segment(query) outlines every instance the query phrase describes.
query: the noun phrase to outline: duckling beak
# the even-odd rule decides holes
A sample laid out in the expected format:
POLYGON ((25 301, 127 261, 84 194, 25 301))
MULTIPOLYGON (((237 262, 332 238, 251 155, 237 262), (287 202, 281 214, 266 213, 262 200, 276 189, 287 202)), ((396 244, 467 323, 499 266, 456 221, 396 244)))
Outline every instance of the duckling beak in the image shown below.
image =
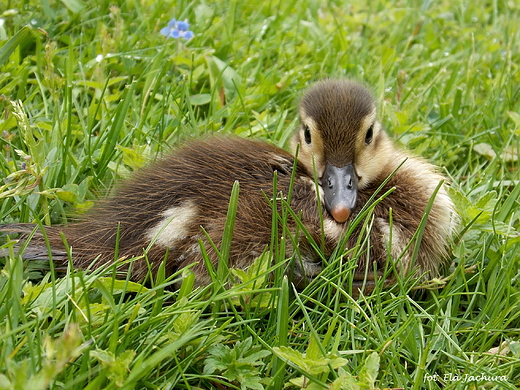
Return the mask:
POLYGON ((324 193, 324 200, 325 206, 334 219, 339 223, 343 223, 347 221, 356 204, 358 185, 358 178, 353 163, 340 168, 327 163, 321 182, 324 193))

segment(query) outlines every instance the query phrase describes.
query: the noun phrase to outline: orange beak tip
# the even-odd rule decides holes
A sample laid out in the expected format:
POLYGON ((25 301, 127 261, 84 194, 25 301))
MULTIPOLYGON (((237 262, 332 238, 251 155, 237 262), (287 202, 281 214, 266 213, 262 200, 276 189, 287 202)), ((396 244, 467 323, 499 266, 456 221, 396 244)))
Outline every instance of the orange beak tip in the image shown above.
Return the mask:
POLYGON ((340 205, 337 205, 332 211, 331 209, 331 214, 334 219, 337 223, 344 223, 349 219, 351 212, 348 208, 340 205))

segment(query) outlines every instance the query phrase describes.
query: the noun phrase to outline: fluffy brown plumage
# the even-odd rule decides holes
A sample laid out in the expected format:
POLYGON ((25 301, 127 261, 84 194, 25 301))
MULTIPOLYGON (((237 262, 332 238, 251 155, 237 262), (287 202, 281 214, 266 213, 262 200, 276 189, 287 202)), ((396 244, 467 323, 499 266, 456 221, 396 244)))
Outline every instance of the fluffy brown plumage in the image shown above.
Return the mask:
MULTIPOLYGON (((361 85, 348 81, 324 81, 317 84, 304 95, 300 108, 301 125, 293 140, 293 145, 301 144, 300 159, 307 170, 315 169, 322 181, 323 197, 327 198, 327 173, 331 165, 338 167, 352 166, 355 172, 357 195, 355 206, 347 212, 351 221, 384 181, 395 171, 395 173, 377 194, 381 195, 394 188, 394 191, 374 207, 373 215, 374 221, 369 235, 371 250, 360 257, 358 269, 362 270, 375 261, 381 270, 388 259, 388 246, 394 260, 399 259, 397 266, 403 275, 414 269, 418 274, 428 278, 437 276, 441 265, 447 256, 446 250, 458 220, 452 202, 446 192, 445 186, 441 185, 428 215, 417 258, 412 258, 415 243, 406 248, 419 227, 427 206, 437 187, 444 180, 436 167, 396 147, 382 127, 376 116, 376 106, 369 92, 361 85), (392 210, 392 226, 390 226, 390 210, 392 210)), ((347 249, 355 246, 361 231, 361 225, 357 225, 347 244, 347 249)))
MULTIPOLYGON (((218 257, 201 228, 203 228, 216 246, 220 248, 233 183, 239 180, 240 192, 231 248, 229 267, 246 268, 267 249, 271 240, 272 210, 268 198, 273 198, 273 175, 276 170, 278 193, 288 196, 294 160, 289 153, 266 143, 234 137, 213 137, 208 139, 190 142, 164 158, 141 170, 119 187, 115 195, 99 202, 83 221, 64 227, 47 227, 46 232, 52 248, 54 261, 67 261, 60 231, 72 248, 74 265, 79 268, 86 268, 99 256, 96 266, 113 261, 117 232, 119 228, 118 255, 125 258, 142 256, 151 241, 156 241, 145 257, 132 262, 132 276, 133 280, 143 280, 148 271, 147 260, 155 271, 166 256, 167 248, 166 274, 170 275, 182 267, 198 262, 192 269, 196 275, 197 284, 204 285, 210 282, 199 245, 200 239, 216 268, 218 257)), ((292 209, 301 214, 301 220, 316 242, 320 242, 320 222, 313 181, 306 174, 302 164, 297 164, 291 201, 292 209)), ((301 232, 298 253, 292 272, 295 283, 300 284, 307 278, 312 278, 319 272, 321 259, 301 232)), ((34 237, 24 256, 32 258, 47 257, 43 237, 39 234, 34 237)), ((32 225, 25 226, 11 225, 3 228, 10 231, 33 229, 32 225)), ((288 224, 292 232, 296 233, 296 222, 290 217, 288 224)), ((288 240, 288 257, 294 251, 288 240)))
MULTIPOLYGON (((265 143, 234 137, 215 137, 205 140, 193 141, 137 173, 119 187, 115 195, 100 202, 82 222, 64 227, 50 227, 46 229, 56 260, 66 260, 60 232, 64 235, 72 248, 74 265, 83 269, 99 256, 98 265, 114 261, 114 250, 119 225, 119 257, 142 256, 144 249, 154 242, 146 257, 133 262, 132 279, 142 280, 148 271, 147 260, 155 271, 167 253, 166 273, 171 274, 182 267, 198 262, 194 269, 198 284, 203 285, 209 282, 199 244, 201 239, 213 264, 217 264, 218 258, 201 229, 203 227, 213 242, 219 247, 224 229, 230 193, 235 180, 240 182, 240 193, 230 256, 230 267, 246 268, 270 245, 272 220, 271 206, 265 196, 272 198, 273 172, 278 172, 278 192, 288 195, 294 158, 285 151, 265 143)), ((391 247, 390 258, 402 258, 398 268, 404 275, 413 268, 419 275, 437 276, 454 224, 452 204, 443 187, 438 193, 428 217, 417 259, 411 265, 413 245, 405 252, 406 246, 418 228, 429 200, 441 179, 434 166, 397 150, 376 119, 375 105, 370 93, 361 85, 347 81, 326 81, 317 84, 306 93, 302 100, 300 110, 301 125, 295 135, 293 145, 300 144, 290 208, 301 215, 301 220, 315 242, 322 242, 319 210, 313 177, 315 171, 321 183, 320 198, 324 204, 324 255, 328 256, 340 241, 349 224, 384 180, 405 160, 379 194, 395 187, 393 192, 374 208, 372 229, 369 234, 371 250, 360 257, 357 271, 361 274, 375 262, 381 270, 389 258, 387 248, 391 247), (389 209, 392 209, 393 225, 389 224, 389 209)), ((293 275, 295 284, 303 285, 321 271, 321 257, 300 232, 296 248, 288 241, 286 257, 295 253, 293 275)), ((24 257, 45 257, 43 237, 36 234, 24 257)), ((361 232, 361 223, 347 241, 347 250, 355 246, 361 232)), ((1 230, 7 231, 26 230, 33 227, 6 225, 1 230)), ((295 220, 289 218, 289 229, 294 235, 298 229, 295 220)))

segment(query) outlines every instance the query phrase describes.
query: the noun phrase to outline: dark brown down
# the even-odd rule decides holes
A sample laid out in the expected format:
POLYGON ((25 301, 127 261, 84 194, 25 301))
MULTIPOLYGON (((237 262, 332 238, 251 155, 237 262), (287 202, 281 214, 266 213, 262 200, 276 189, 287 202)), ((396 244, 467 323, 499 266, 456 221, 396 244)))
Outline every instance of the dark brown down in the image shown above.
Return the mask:
MULTIPOLYGON (((132 280, 142 280, 148 272, 147 260, 156 271, 168 252, 166 270, 167 276, 187 265, 198 263, 193 269, 198 284, 208 284, 209 279, 198 243, 201 239, 212 262, 216 267, 218 257, 201 229, 205 230, 215 245, 220 248, 232 188, 235 181, 240 184, 239 198, 229 261, 230 267, 245 268, 264 252, 271 242, 272 207, 267 198, 273 199, 273 175, 277 172, 278 197, 288 195, 294 159, 290 154, 269 144, 235 137, 213 137, 207 140, 191 142, 162 159, 141 170, 120 185, 114 196, 101 200, 82 221, 63 227, 46 227, 46 233, 53 249, 55 261, 67 261, 60 231, 72 249, 74 266, 85 269, 97 258, 96 266, 113 261, 117 232, 119 228, 118 256, 125 258, 142 256, 151 241, 148 232, 167 218, 163 214, 171 208, 191 205, 196 211, 182 227, 182 235, 174 238, 168 248, 156 242, 143 258, 132 262, 132 280)), ((319 243, 321 238, 319 217, 313 182, 298 163, 296 171, 291 205, 315 240, 319 243)), ((307 277, 314 277, 322 259, 304 238, 304 234, 300 232, 298 255, 293 272, 297 283, 303 276, 298 264, 309 266, 307 277)), ((47 257, 42 235, 35 235, 24 257, 47 257)), ((291 217, 288 223, 293 234, 297 230, 295 221, 291 217)), ((17 225, 6 225, 1 230, 15 231, 17 225)), ((325 250, 329 254, 335 243, 328 241, 325 250)), ((289 239, 287 257, 295 251, 289 239)), ((172 215, 170 224, 174 224, 176 217, 172 215)), ((33 226, 25 226, 25 232, 33 226)))
MULTIPOLYGON (((173 153, 136 173, 132 178, 123 182, 114 195, 99 202, 83 221, 63 227, 47 227, 46 233, 53 249, 54 261, 67 262, 60 232, 72 249, 74 266, 78 268, 87 268, 97 258, 96 266, 113 261, 117 231, 119 227, 119 258, 142 256, 151 241, 148 232, 167 218, 163 214, 174 207, 183 207, 188 203, 198 211, 182 224, 182 235, 175 237, 167 248, 156 242, 144 257, 132 263, 132 280, 143 280, 148 272, 147 260, 156 271, 168 252, 165 272, 170 275, 186 265, 197 263, 192 269, 196 275, 197 284, 202 285, 210 282, 199 247, 198 240, 202 241, 215 267, 219 259, 201 229, 205 230, 216 246, 220 247, 231 191, 235 180, 240 183, 240 191, 230 256, 230 267, 247 268, 269 245, 271 240, 272 208, 266 197, 273 199, 273 172, 278 172, 277 188, 284 196, 288 195, 294 158, 287 152, 265 143, 234 137, 214 137, 207 140, 190 142, 173 153)), ((418 186, 416 178, 398 171, 380 193, 395 187, 395 191, 374 209, 374 220, 381 218, 388 222, 389 209, 393 209, 393 225, 409 240, 417 229, 430 195, 427 190, 418 186)), ((317 243, 322 242, 320 220, 313 180, 301 165, 297 164, 290 207, 301 216, 301 221, 317 243)), ((297 252, 293 275, 295 284, 304 285, 320 271, 322 259, 300 231, 297 250, 287 241, 287 258, 297 252)), ((430 272, 435 277, 444 249, 444 239, 437 237, 435 223, 428 223, 416 264, 421 272, 430 272)), ((388 258, 387 248, 380 225, 374 223, 370 232, 370 252, 361 256, 357 272, 363 273, 368 262, 372 270, 374 261, 381 270, 388 258)), ((25 258, 46 258, 47 254, 42 236, 37 234, 24 254, 25 258)), ((358 204, 352 220, 384 179, 359 192, 358 204)), ((326 229, 325 245, 322 249, 325 257, 329 256, 338 244, 339 238, 328 235, 326 229)), ((355 246, 361 232, 360 223, 346 244, 346 250, 355 246)), ((33 226, 4 225, 0 230, 6 231, 27 230, 33 226)), ((325 211, 324 220, 342 230, 346 230, 347 225, 338 225, 325 211)), ((292 234, 296 232, 296 222, 290 217, 289 227, 292 234)), ((171 224, 176 220, 173 214, 171 224)))

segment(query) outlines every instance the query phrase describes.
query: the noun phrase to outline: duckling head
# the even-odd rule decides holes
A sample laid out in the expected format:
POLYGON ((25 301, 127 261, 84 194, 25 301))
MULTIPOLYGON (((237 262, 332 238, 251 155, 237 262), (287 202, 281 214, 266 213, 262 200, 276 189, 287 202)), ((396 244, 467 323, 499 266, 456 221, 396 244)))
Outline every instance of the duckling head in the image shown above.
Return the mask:
POLYGON ((298 158, 310 173, 316 173, 323 190, 323 201, 327 210, 339 224, 347 221, 356 204, 358 189, 362 189, 378 178, 385 169, 390 159, 392 144, 376 118, 376 105, 370 92, 360 84, 346 80, 327 80, 318 83, 309 89, 303 97, 300 106, 300 126, 293 140, 293 146, 300 144, 298 158))

